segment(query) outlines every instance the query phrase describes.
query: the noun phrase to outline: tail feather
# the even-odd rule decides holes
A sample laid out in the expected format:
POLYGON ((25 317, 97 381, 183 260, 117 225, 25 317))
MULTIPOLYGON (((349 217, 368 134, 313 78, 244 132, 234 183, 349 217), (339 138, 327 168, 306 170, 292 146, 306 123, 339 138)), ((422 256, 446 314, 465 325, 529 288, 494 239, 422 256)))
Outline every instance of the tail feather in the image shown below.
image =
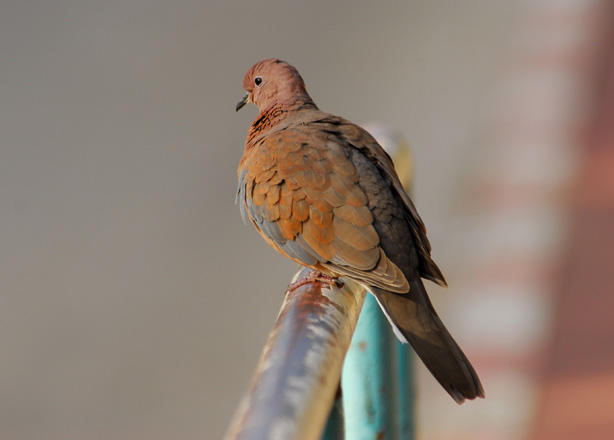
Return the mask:
POLYGON ((393 326, 410 344, 432 374, 457 403, 461 403, 466 399, 473 399, 477 397, 484 397, 484 392, 477 374, 469 361, 447 330, 433 308, 420 278, 410 281, 410 292, 406 294, 398 294, 377 288, 372 289, 380 305, 393 326))

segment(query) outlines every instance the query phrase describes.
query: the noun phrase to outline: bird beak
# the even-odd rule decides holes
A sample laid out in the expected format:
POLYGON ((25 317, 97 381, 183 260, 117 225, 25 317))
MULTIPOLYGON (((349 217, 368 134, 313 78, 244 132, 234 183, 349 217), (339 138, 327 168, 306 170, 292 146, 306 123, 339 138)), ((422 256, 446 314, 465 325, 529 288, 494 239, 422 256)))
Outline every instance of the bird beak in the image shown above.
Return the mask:
POLYGON ((246 104, 251 101, 250 100, 249 93, 246 93, 236 105, 235 110, 238 111, 246 104))

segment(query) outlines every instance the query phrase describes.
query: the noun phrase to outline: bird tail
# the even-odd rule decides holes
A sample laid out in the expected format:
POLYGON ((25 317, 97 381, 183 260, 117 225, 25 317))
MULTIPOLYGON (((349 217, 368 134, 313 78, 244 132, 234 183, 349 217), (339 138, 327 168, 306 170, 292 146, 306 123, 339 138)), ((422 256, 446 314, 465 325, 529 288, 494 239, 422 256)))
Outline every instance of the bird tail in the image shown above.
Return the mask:
POLYGON ((431 373, 456 402, 460 404, 466 399, 473 399, 477 397, 484 397, 484 392, 479 379, 472 365, 449 333, 436 313, 429 299, 423 283, 420 279, 410 281, 410 292, 405 294, 399 294, 372 287, 373 292, 399 339, 409 342, 431 373))

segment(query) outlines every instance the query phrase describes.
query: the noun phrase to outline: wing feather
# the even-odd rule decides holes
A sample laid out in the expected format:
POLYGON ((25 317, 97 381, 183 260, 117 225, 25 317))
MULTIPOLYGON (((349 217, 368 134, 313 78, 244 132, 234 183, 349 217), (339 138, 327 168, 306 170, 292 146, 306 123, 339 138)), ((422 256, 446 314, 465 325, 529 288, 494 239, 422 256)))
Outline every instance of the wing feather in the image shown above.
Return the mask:
POLYGON ((342 145, 332 136, 324 131, 314 135, 313 129, 299 126, 286 129, 278 134, 274 133, 262 139, 242 164, 238 195, 241 206, 258 230, 272 246, 287 256, 302 264, 325 269, 335 274, 346 275, 375 286, 402 293, 409 291, 409 285, 402 271, 389 259, 381 245, 381 240, 376 227, 377 219, 369 204, 369 198, 360 184, 361 176, 352 160, 349 148, 342 145))

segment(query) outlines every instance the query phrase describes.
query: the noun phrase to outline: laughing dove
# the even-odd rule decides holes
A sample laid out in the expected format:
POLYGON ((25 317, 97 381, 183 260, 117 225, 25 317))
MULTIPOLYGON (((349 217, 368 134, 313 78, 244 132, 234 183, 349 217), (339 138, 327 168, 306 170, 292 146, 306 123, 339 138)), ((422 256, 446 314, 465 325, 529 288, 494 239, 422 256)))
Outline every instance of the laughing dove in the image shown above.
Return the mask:
POLYGON ((484 396, 480 381, 475 371, 434 310, 421 279, 427 279, 445 287, 446 283, 440 270, 430 256, 431 250, 424 226, 414 205, 402 186, 390 158, 370 134, 360 127, 342 118, 320 111, 307 92, 302 78, 294 67, 279 59, 266 59, 253 65, 244 76, 243 87, 247 92, 236 107, 237 111, 249 102, 256 104, 261 111, 250 128, 238 170, 239 187, 237 197, 242 214, 248 217, 267 243, 287 257, 316 271, 315 279, 349 277, 370 287, 400 340, 411 344, 428 369, 457 403, 484 396))

